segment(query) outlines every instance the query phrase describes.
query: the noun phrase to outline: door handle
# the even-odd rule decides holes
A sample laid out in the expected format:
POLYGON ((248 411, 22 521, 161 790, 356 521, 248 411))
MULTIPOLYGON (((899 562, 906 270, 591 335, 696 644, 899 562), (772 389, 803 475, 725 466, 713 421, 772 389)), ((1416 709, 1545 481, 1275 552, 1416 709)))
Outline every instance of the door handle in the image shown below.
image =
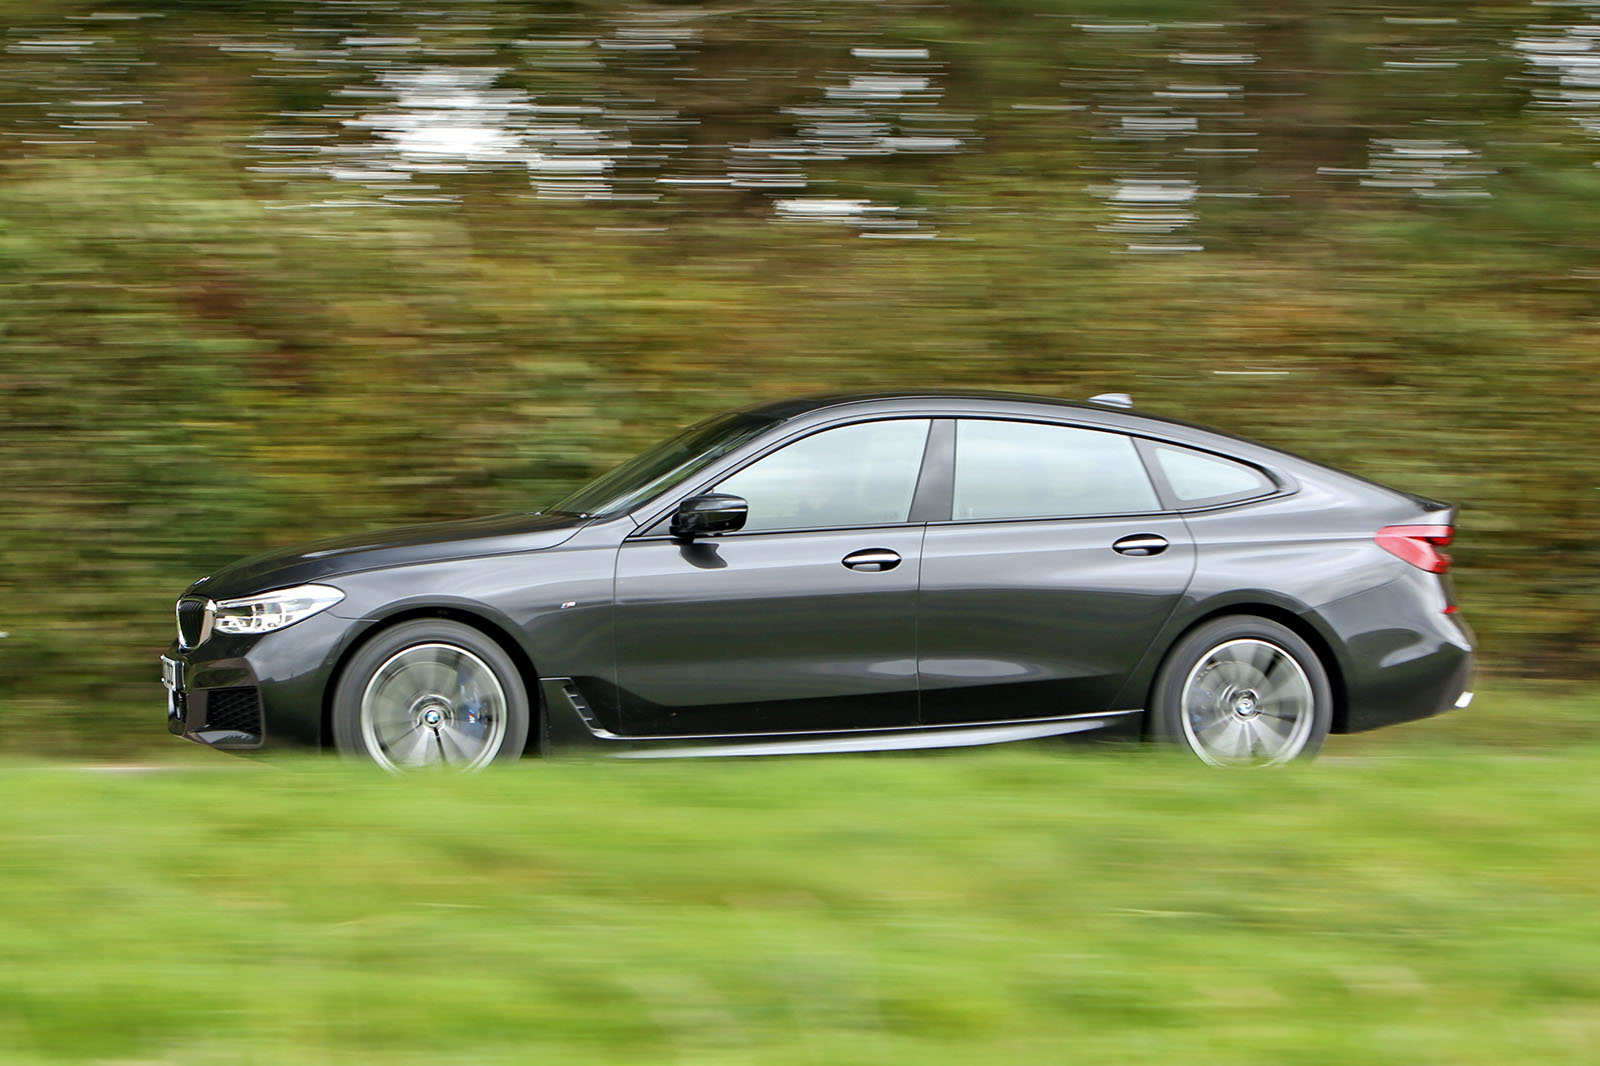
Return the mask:
POLYGON ((1115 552, 1130 556, 1151 556, 1161 554, 1169 547, 1169 542, 1163 537, 1153 534, 1136 534, 1123 537, 1114 542, 1112 547, 1115 552))
POLYGON ((842 564, 846 567, 854 570, 866 572, 878 572, 891 570, 898 566, 902 560, 900 554, 888 549, 875 548, 860 550, 849 554, 842 559, 842 564))

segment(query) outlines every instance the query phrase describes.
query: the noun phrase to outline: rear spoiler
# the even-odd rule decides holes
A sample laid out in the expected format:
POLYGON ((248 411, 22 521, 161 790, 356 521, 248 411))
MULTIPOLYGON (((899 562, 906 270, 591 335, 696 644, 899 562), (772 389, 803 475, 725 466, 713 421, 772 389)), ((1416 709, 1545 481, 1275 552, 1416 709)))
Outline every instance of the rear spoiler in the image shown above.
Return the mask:
POLYGON ((1454 527, 1460 509, 1456 504, 1406 492, 1401 493, 1411 501, 1432 521, 1454 527))

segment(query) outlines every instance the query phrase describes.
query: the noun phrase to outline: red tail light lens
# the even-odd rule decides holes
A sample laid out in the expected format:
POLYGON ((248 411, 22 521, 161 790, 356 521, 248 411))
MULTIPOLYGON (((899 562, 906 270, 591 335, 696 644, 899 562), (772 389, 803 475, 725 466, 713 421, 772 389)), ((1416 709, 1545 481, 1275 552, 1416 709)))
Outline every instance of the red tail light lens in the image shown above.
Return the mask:
POLYGON ((1451 556, 1439 549, 1451 543, 1453 528, 1447 525, 1398 525, 1381 528, 1375 535, 1376 543, 1385 550, 1408 563, 1430 573, 1444 573, 1451 565, 1451 556))

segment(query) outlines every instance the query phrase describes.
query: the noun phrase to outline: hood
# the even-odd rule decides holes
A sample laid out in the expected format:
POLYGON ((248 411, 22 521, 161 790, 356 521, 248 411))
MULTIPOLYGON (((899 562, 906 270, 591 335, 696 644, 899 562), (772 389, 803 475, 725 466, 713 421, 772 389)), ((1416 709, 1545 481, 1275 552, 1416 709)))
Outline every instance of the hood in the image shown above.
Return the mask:
POLYGON ((588 520, 571 514, 506 514, 481 518, 406 526, 330 538, 268 552, 234 562, 197 583, 189 592, 221 600, 328 579, 344 573, 432 561, 538 550, 556 546, 568 539, 588 520))

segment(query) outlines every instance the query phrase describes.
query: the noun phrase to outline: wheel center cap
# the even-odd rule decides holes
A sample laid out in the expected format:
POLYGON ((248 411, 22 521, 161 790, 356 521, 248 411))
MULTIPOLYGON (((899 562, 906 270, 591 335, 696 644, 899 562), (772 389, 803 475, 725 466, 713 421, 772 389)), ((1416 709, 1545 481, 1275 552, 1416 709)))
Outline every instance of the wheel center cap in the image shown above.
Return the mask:
POLYGON ((1253 693, 1242 693, 1235 698, 1233 706, 1234 713, 1240 717, 1245 718, 1254 717, 1258 712, 1257 700, 1253 693))
POLYGON ((416 722, 421 726, 429 728, 437 728, 446 723, 450 717, 448 707, 434 700, 430 700, 423 703, 416 711, 416 722))

